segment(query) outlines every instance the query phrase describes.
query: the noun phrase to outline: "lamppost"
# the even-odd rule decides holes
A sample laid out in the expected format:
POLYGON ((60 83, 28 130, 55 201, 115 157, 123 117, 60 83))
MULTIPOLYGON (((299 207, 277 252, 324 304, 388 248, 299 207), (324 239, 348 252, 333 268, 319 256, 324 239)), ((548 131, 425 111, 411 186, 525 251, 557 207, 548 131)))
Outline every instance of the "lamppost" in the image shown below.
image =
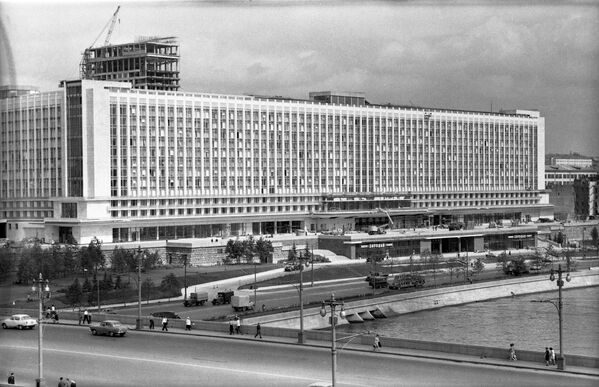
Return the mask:
POLYGON ((325 317, 327 313, 325 306, 328 305, 331 310, 329 320, 332 328, 331 331, 331 344, 332 366, 332 387, 336 387, 336 379, 335 381, 337 364, 336 335, 335 327, 337 322, 337 317, 335 314, 336 307, 340 305, 341 309, 339 315, 340 318, 345 318, 344 303, 339 301, 335 300, 334 293, 331 293, 331 298, 322 302, 320 313, 321 317, 325 317))
MULTIPOLYGON (((565 369, 566 363, 565 357, 563 353, 562 314, 563 310, 562 297, 562 288, 564 284, 562 277, 563 272, 560 264, 557 271, 551 270, 550 275, 550 280, 553 281, 556 279, 556 273, 557 275, 558 297, 558 301, 557 305, 553 300, 546 300, 532 301, 535 302, 545 302, 550 303, 556 308, 558 313, 559 329, 559 355, 557 359, 557 365, 558 369, 563 370, 565 369)), ((567 273, 565 278, 568 283, 571 279, 569 273, 567 273)))
POLYGON ((303 312, 303 274, 304 262, 308 259, 300 253, 299 262, 300 267, 299 274, 299 292, 300 314, 300 330, 298 333, 298 344, 304 344, 304 335, 303 312))
POLYGON ((41 273, 39 273, 39 278, 33 281, 32 291, 35 292, 37 289, 38 295, 39 306, 38 313, 39 311, 38 330, 38 379, 36 379, 36 386, 41 387, 45 386, 43 378, 43 328, 42 330, 43 323, 42 318, 43 300, 44 292, 50 292, 49 283, 48 279, 44 280, 41 273))
POLYGON ((184 303, 188 302, 187 301, 187 258, 187 254, 185 254, 183 255, 184 261, 184 303))
POLYGON ((583 227, 582 232, 582 246, 583 256, 583 260, 586 259, 585 239, 585 235, 586 227, 583 227))
POLYGON ((138 312, 138 316, 136 322, 136 329, 138 330, 142 329, 142 322, 141 313, 142 315, 141 309, 142 311, 141 304, 141 284, 141 277, 142 251, 140 246, 139 245, 137 250, 138 260, 138 312))
POLYGON ((257 282, 257 268, 255 260, 253 263, 254 265, 254 286, 253 284, 254 292, 254 304, 257 309, 257 290, 256 286, 257 282))
MULTIPOLYGON (((558 265, 557 276, 558 296, 558 305, 557 305, 559 324, 559 339, 560 351, 559 356, 557 360, 558 364, 558 369, 564 370, 566 361, 563 352, 562 315, 563 310, 562 297, 562 288, 564 284, 562 277, 563 272, 560 265, 558 265)), ((550 275, 550 280, 553 281, 556 279, 555 275, 556 273, 552 268, 550 275)), ((570 282, 571 278, 568 272, 566 275, 566 281, 570 282)))

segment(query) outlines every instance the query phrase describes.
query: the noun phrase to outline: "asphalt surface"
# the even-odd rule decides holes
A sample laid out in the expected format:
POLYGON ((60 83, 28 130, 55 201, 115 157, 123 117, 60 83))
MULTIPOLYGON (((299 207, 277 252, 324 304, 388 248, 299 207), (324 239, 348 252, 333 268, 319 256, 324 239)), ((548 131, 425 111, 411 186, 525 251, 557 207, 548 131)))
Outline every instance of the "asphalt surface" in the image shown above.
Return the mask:
MULTIPOLYGON (((331 352, 327 342, 316 342, 301 346, 288 339, 270 338, 254 339, 253 335, 226 335, 194 331, 190 333, 174 329, 169 332, 130 331, 125 337, 92 336, 88 327, 61 325, 44 326, 44 376, 48 386, 57 383, 59 377, 69 377, 76 380, 79 386, 104 386, 108 385, 129 386, 307 386, 316 381, 331 381, 331 352)), ((399 353, 394 349, 386 348, 380 353, 373 353, 369 347, 349 344, 338 352, 337 382, 338 386, 542 386, 597 386, 599 377, 546 369, 539 365, 515 362, 467 359, 462 356, 446 354, 447 360, 417 353, 399 353)), ((0 330, 0 375, 14 372, 20 385, 33 387, 37 372, 37 329, 29 331, 0 330)))

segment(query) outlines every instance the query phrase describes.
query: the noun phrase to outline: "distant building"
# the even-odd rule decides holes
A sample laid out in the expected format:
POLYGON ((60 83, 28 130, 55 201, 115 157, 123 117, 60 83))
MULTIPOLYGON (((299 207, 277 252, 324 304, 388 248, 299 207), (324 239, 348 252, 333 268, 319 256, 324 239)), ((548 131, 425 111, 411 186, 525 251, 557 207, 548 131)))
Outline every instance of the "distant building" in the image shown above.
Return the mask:
POLYGON ((573 184, 575 180, 586 179, 590 179, 597 177, 598 173, 597 169, 590 167, 585 168, 566 165, 545 165, 545 183, 548 188, 553 185, 573 184))
POLYGON ((580 156, 576 155, 571 155, 569 156, 557 156, 551 158, 551 165, 560 167, 561 166, 581 168, 591 168, 593 165, 593 159, 589 157, 580 156))
POLYGON ((580 179, 575 181, 573 186, 575 194, 575 209, 574 209, 576 217, 581 220, 594 219, 599 215, 598 209, 599 191, 598 180, 596 176, 590 179, 588 178, 580 179))
MULTIPOLYGON (((137 89, 127 82, 119 82, 117 67, 126 63, 125 48, 134 49, 130 44, 94 49, 100 58, 104 52, 118 59, 106 69, 95 68, 94 74, 110 75, 113 81, 80 80, 62 81, 60 90, 0 100, 0 232, 12 239, 35 236, 49 240, 63 241, 71 237, 86 245, 94 236, 105 242, 150 241, 302 232, 329 232, 337 230, 362 230, 392 221, 398 227, 406 228, 462 222, 468 226, 510 220, 517 222, 553 217, 553 209, 544 196, 544 119, 536 110, 504 113, 369 104, 361 105, 360 95, 346 96, 357 100, 323 102, 298 100, 137 89)), ((512 240, 503 229, 491 229, 492 237, 480 232, 456 237, 423 238, 422 242, 394 241, 404 252, 428 245, 431 251, 464 247, 482 249, 485 245, 502 248, 507 241, 518 240, 518 246, 534 245, 535 227, 526 232, 512 231, 512 240)), ((148 41, 138 49, 147 50, 148 41)))
POLYGON ((0 87, 0 99, 8 98, 26 95, 31 94, 39 93, 39 88, 31 86, 15 85, 5 85, 0 87))
POLYGON ((550 185, 548 189, 549 191, 549 201, 554 207, 554 217, 556 220, 563 221, 576 219, 576 212, 575 208, 576 200, 574 185, 571 183, 569 184, 558 184, 550 185))
POLYGON ((174 91, 179 90, 179 46, 174 37, 152 37, 150 38, 143 38, 133 43, 111 45, 86 49, 81 64, 81 79, 130 82, 134 89, 161 90, 174 91))

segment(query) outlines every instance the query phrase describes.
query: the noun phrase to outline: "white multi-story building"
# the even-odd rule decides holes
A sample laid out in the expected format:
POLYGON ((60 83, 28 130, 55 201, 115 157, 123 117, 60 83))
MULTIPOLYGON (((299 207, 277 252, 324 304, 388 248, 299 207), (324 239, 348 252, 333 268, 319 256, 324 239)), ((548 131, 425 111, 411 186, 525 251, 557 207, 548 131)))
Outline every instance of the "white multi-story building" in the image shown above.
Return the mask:
POLYGON ((304 100, 132 89, 129 83, 83 80, 61 82, 61 90, 0 99, 0 235, 12 240, 35 236, 49 240, 64 240, 71 236, 85 244, 94 236, 108 242, 291 232, 297 230, 357 229, 390 217, 401 227, 442 223, 453 220, 481 222, 504 218, 522 220, 551 216, 551 207, 542 198, 544 183, 544 119, 537 111, 519 110, 497 113, 368 104, 361 93, 313 93, 314 100, 304 100))

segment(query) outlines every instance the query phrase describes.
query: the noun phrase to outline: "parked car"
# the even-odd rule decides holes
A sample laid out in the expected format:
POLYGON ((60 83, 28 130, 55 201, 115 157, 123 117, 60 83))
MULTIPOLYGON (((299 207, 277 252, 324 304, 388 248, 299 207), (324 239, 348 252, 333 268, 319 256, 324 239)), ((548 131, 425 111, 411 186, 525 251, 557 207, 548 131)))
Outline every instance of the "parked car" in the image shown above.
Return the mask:
POLYGON ((16 328, 20 330, 23 329, 33 329, 37 325, 37 321, 26 314, 16 314, 2 321, 2 328, 6 329, 9 328, 16 328))
POLYGON ((91 333, 94 335, 98 335, 119 336, 123 337, 127 333, 128 329, 126 326, 122 325, 119 321, 113 320, 106 320, 99 323, 98 325, 90 326, 91 333))
POLYGON ((174 312, 166 311, 164 312, 157 312, 150 314, 154 317, 161 318, 165 317, 168 319, 181 319, 181 317, 175 313, 174 312))

